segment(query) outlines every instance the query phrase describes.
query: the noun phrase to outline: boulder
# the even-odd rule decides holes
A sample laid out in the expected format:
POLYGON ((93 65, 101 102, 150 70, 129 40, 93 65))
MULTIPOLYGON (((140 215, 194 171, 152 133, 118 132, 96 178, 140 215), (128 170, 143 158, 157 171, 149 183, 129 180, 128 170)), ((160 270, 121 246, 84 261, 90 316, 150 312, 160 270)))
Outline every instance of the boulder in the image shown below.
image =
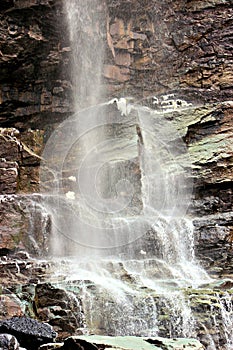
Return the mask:
POLYGON ((0 333, 7 333, 12 335, 16 337, 20 344, 21 345, 29 350, 33 350, 37 348, 42 344, 54 341, 56 337, 56 333, 49 324, 41 323, 28 317, 14 317, 8 320, 0 321, 0 333))
POLYGON ((0 335, 0 349, 3 350, 19 350, 19 344, 16 338, 13 336, 9 334, 3 334, 5 333, 1 334, 0 335))
POLYGON ((44 344, 39 347, 39 350, 49 350, 60 349, 63 345, 63 343, 46 343, 48 344, 44 344))
POLYGON ((19 298, 18 298, 14 295, 9 295, 1 294, 0 297, 0 320, 6 317, 21 316, 23 316, 24 307, 23 307, 22 303, 19 298))
POLYGON ((81 349, 90 350, 106 349, 127 350, 177 350, 181 349, 192 350, 204 350, 204 348, 198 340, 192 339, 175 339, 153 338, 143 338, 130 336, 120 337, 97 336, 89 336, 71 337, 65 340, 64 344, 61 349, 66 350, 77 350, 81 349))
MULTIPOLYGON (((1 297, 3 297, 4 292, 4 288, 6 288, 6 293, 12 300, 12 295, 14 295, 14 286, 19 286, 23 289, 27 289, 27 285, 30 284, 33 286, 34 284, 44 280, 44 278, 49 272, 50 266, 54 264, 45 260, 38 260, 31 257, 26 253, 19 251, 17 253, 0 257, 0 284, 2 287, 2 293, 1 297), (7 287, 11 287, 13 292, 11 294, 7 291, 7 287)), ((19 298, 13 297, 14 303, 16 302, 18 305, 19 298)), ((2 313, 0 317, 6 315, 11 316, 7 313, 2 313)), ((19 316, 17 313, 15 316, 19 316)))
POLYGON ((41 321, 45 321, 52 325, 59 335, 59 339, 63 339, 71 335, 76 334, 80 334, 79 329, 83 327, 83 312, 81 302, 78 297, 66 290, 61 288, 57 288, 49 283, 41 283, 36 285, 35 292, 34 305, 37 316, 41 321))

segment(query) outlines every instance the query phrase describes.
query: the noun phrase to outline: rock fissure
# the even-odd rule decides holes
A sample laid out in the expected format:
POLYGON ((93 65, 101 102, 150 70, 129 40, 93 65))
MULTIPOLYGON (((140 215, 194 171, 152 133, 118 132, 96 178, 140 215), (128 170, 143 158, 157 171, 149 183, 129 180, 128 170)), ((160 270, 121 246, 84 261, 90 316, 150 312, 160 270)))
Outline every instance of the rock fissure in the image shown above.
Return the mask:
MULTIPOLYGON (((194 182, 193 198, 189 211, 195 226, 195 252, 213 278, 226 279, 224 288, 231 293, 233 261, 232 246, 233 238, 232 204, 233 200, 232 187, 233 127, 232 123, 233 105, 231 100, 233 92, 232 41, 232 3, 226 0, 176 1, 110 0, 105 3, 107 13, 104 31, 106 51, 103 73, 103 80, 107 90, 104 101, 116 97, 131 96, 137 101, 163 113, 165 120, 169 119, 179 131, 188 148, 194 182), (187 102, 186 108, 177 108, 178 99, 187 102), (167 103, 168 110, 163 107, 162 102, 167 103), (161 101, 156 104, 157 95, 161 101)), ((58 331, 62 339, 85 328, 82 317, 77 321, 75 311, 83 302, 52 285, 44 285, 45 295, 40 301, 38 295, 43 282, 47 283, 46 276, 49 263, 39 263, 28 261, 26 255, 21 258, 12 256, 23 249, 36 256, 48 254, 48 244, 51 232, 51 218, 44 212, 40 195, 35 195, 39 190, 39 175, 42 150, 46 141, 58 124, 74 113, 72 101, 72 78, 68 68, 71 64, 72 50, 64 17, 64 9, 61 0, 5 0, 0 3, 0 74, 0 193, 0 239, 1 271, 0 275, 2 287, 0 317, 29 315, 51 323, 58 331), (24 291, 17 299, 13 291, 20 284, 24 291), (51 305, 39 305, 48 298, 45 293, 51 293, 51 305), (29 301, 26 307, 21 305, 25 298, 29 301), (60 302, 61 292, 66 306, 60 302), (29 293, 27 287, 35 291, 29 293)), ((206 327, 219 339, 218 348, 223 348, 224 338, 215 327, 214 320, 208 316, 213 310, 220 319, 220 308, 211 289, 194 292, 190 300, 199 322, 198 336, 209 346, 206 327)), ((74 175, 70 172, 66 177, 65 189, 72 190, 74 175)), ((160 319, 169 319, 169 306, 158 302, 163 312, 160 319)), ((184 169, 191 166, 186 163, 184 151, 179 159, 184 169)), ((167 323, 163 326, 161 321, 161 333, 169 334, 167 323)), ((146 233, 149 241, 153 236, 153 231, 146 233)), ((125 279, 134 279, 125 272, 125 279)), ((140 173, 139 167, 132 167, 134 171, 140 173)), ((157 248, 148 245, 148 251, 157 248)), ((75 339, 69 342, 77 343, 75 339)))

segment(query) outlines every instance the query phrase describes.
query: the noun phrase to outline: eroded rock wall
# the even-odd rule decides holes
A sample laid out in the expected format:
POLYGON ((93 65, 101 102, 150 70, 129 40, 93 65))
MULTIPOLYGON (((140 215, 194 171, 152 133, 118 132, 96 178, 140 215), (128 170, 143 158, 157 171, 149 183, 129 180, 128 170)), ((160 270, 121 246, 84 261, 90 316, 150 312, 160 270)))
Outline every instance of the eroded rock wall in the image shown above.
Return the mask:
POLYGON ((1 126, 13 126, 17 128, 24 129, 31 127, 34 129, 49 123, 53 118, 53 123, 59 118, 60 114, 67 112, 69 102, 67 99, 67 95, 70 88, 69 78, 65 76, 65 71, 64 67, 67 61, 67 54, 68 50, 62 42, 65 35, 57 23, 63 23, 63 18, 61 8, 61 4, 58 5, 56 1, 8 1, 3 0, 0 6, 1 36, 0 34, 1 52, 0 60, 1 66, 1 120, 1 126))
MULTIPOLYGON (((106 88, 106 99, 111 97, 132 96, 138 101, 153 96, 160 96, 164 94, 174 94, 175 98, 181 98, 196 107, 182 112, 174 112, 173 116, 188 147, 193 165, 194 189, 194 199, 191 212, 196 218, 197 251, 202 258, 207 257, 210 265, 215 265, 218 258, 220 266, 223 256, 225 265, 230 267, 232 238, 232 101, 233 80, 232 59, 232 2, 225 0, 178 1, 106 0, 105 8, 107 14, 105 28, 106 55, 103 70, 103 77, 106 88)), ((38 175, 41 152, 45 141, 58 123, 72 113, 72 79, 68 68, 71 62, 71 51, 61 0, 2 0, 0 6, 0 20, 1 24, 0 39, 1 50, 0 57, 0 113, 1 141, 0 184, 2 194, 31 193, 38 191, 38 175)))
MULTIPOLYGON (((123 66, 129 68, 128 80, 124 87, 126 91, 134 95, 138 93, 139 97, 166 92, 170 90, 184 90, 186 95, 197 102, 203 100, 212 102, 232 98, 232 44, 231 40, 232 32, 232 7, 230 1, 188 1, 184 0, 178 1, 138 1, 108 1, 110 17, 109 32, 116 56, 113 60, 118 67, 123 66)), ((121 81, 117 86, 124 88, 121 81)))
MULTIPOLYGON (((128 95, 140 98, 176 90, 197 103, 204 101, 217 102, 231 99, 233 86, 232 67, 232 7, 230 1, 207 0, 197 1, 181 1, 159 0, 147 1, 137 0, 125 1, 107 0, 106 35, 106 54, 103 72, 108 90, 108 95, 128 95)), ((71 96, 71 79, 69 69, 71 56, 69 39, 61 0, 29 1, 4 1, 0 4, 1 22, 1 57, 1 125, 24 128, 28 125, 35 127, 48 125, 64 118, 66 113, 72 111, 71 96)))

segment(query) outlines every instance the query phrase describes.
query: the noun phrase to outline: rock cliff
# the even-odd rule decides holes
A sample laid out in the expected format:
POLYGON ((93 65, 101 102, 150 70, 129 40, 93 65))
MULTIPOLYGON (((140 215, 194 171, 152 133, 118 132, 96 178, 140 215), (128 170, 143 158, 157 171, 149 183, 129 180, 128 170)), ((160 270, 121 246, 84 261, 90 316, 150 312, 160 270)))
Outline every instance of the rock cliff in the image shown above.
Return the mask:
MULTIPOLYGON (((103 70, 103 80, 106 90, 102 100, 130 96, 138 103, 155 107, 150 101, 163 101, 168 110, 167 116, 174 124, 187 148, 191 162, 191 176, 194 183, 192 201, 188 214, 193 218, 195 227, 195 249, 197 255, 213 277, 232 278, 233 270, 233 207, 233 175, 233 108, 232 95, 233 91, 232 26, 233 9, 231 0, 108 0, 102 5, 106 15, 106 23, 102 23, 106 49, 103 70), (183 102, 186 108, 180 108, 183 102)), ((34 302, 34 311, 28 307, 27 313, 39 316, 38 301, 34 301, 34 291, 27 292, 26 284, 31 283, 33 291, 39 281, 43 281, 47 262, 30 262, 27 256, 17 256, 11 259, 8 255, 23 249, 34 255, 46 254, 51 223, 47 213, 43 212, 38 193, 41 156, 48 137, 58 124, 73 113, 72 78, 69 68, 71 61, 71 48, 64 18, 64 11, 61 0, 2 0, 0 4, 0 204, 0 248, 3 288, 1 317, 7 315, 22 315, 25 311, 20 298, 8 296, 7 284, 11 286, 11 295, 17 289, 14 284, 24 284, 22 294, 34 302)), ((206 299, 199 298, 199 291, 192 294, 199 300, 191 306, 207 322, 206 316, 211 310, 212 291, 206 299)), ((56 324, 61 332, 69 326, 56 324)), ((46 310, 45 320, 53 316, 46 310)), ((61 310, 53 305, 58 317, 61 310)), ((233 287, 226 282, 224 289, 233 287)), ((65 316, 70 317, 70 309, 65 316)))
MULTIPOLYGON (((231 101, 233 86, 232 61, 232 7, 229 1, 207 0, 197 1, 120 1, 115 1, 105 3, 106 21, 104 28, 106 39, 106 51, 103 75, 106 87, 106 99, 111 97, 132 96, 137 101, 145 101, 153 96, 172 94, 176 98, 183 99, 195 107, 185 112, 174 111, 172 118, 176 122, 189 151, 193 166, 194 188, 194 199, 191 211, 195 219, 197 242, 197 252, 215 265, 217 259, 224 260, 224 266, 231 260, 232 226, 232 111, 233 105, 231 101)), ((0 186, 2 194, 31 193, 38 191, 40 157, 44 143, 48 136, 58 123, 72 113, 72 78, 68 69, 71 58, 71 50, 61 0, 17 1, 3 0, 0 6, 1 31, 0 36, 1 50, 0 61, 1 65, 0 86, 0 141, 1 145, 0 186)), ((10 224, 8 219, 8 224, 0 226, 5 235, 10 224)))

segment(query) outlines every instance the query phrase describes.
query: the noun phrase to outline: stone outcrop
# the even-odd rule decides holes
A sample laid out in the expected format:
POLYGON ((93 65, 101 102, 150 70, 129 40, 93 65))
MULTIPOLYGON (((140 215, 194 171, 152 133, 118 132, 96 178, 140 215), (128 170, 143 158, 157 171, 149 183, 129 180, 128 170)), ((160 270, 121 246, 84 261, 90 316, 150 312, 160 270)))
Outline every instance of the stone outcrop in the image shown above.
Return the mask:
MULTIPOLYGON (((205 263, 209 267, 218 265, 219 271, 219 275, 228 275, 232 267, 232 220, 233 216, 232 207, 233 194, 232 190, 233 160, 233 127, 232 122, 233 106, 231 101, 225 101, 214 105, 210 104, 203 106, 189 108, 180 112, 176 110, 169 116, 176 126, 179 131, 180 135, 186 143, 190 162, 192 168, 193 184, 193 193, 194 197, 190 207, 189 212, 194 218, 196 250, 197 254, 205 263)), ((182 163, 188 165, 183 158, 182 163)))
POLYGON ((129 70, 127 80, 122 70, 122 77, 121 81, 113 73, 117 68, 111 68, 112 76, 109 78, 110 70, 107 77, 110 81, 110 87, 116 92, 132 95, 138 94, 139 98, 149 96, 155 93, 165 93, 170 90, 184 90, 185 94, 197 102, 204 101, 217 101, 232 98, 232 85, 231 34, 231 23, 232 9, 230 3, 226 1, 168 1, 138 1, 108 1, 109 15, 108 28, 111 63, 120 69, 129 70))
POLYGON ((54 116, 53 120, 59 120, 64 113, 69 109, 69 99, 67 99, 70 89, 69 78, 64 79, 63 75, 69 54, 69 49, 62 44, 64 31, 59 28, 58 23, 62 24, 63 20, 61 8, 61 2, 51 1, 38 1, 31 0, 27 1, 3 1, 0 7, 1 36, 0 34, 1 52, 0 58, 1 68, 0 90, 1 112, 0 122, 2 126, 14 126, 24 130, 26 126, 39 129, 41 125, 50 124, 51 118, 51 112, 54 116))
MULTIPOLYGON (((57 333, 57 340, 62 341, 71 335, 89 334, 88 332, 96 334, 108 334, 115 335, 124 333, 126 329, 137 336, 138 329, 134 312, 136 312, 141 322, 148 322, 149 326, 157 328, 160 336, 169 338, 171 331, 175 338, 179 336, 180 328, 184 323, 188 328, 188 322, 192 322, 189 317, 195 316, 191 336, 199 339, 203 345, 207 346, 210 341, 214 341, 217 348, 222 349, 231 335, 232 329, 230 325, 232 292, 233 280, 227 279, 221 282, 213 281, 196 289, 195 288, 177 289, 175 304, 174 295, 171 296, 154 291, 147 287, 137 286, 135 277, 125 269, 122 263, 117 266, 110 262, 106 266, 113 274, 117 274, 118 278, 114 283, 123 283, 126 290, 134 290, 133 294, 124 294, 124 298, 119 300, 115 294, 107 287, 96 284, 91 280, 80 278, 77 262, 75 266, 76 279, 72 276, 72 272, 65 271, 65 261, 58 262, 38 261, 25 256, 22 252, 9 259, 1 259, 0 268, 1 296, 0 319, 4 320, 12 316, 29 316, 50 324, 57 333), (183 309, 178 319, 176 319, 179 308, 183 309), (131 316, 135 324, 132 324, 131 316)), ((146 335, 149 330, 143 329, 146 335)), ((152 327, 151 332, 155 331, 152 327)))
MULTIPOLYGON (((80 349, 87 350, 110 349, 127 350, 135 349, 135 347, 139 350, 177 350, 181 349, 192 350, 203 350, 204 348, 197 340, 193 339, 177 339, 169 340, 161 338, 150 338, 146 339, 134 337, 114 337, 87 336, 85 337, 72 337, 68 338, 62 343, 47 343, 39 346, 39 350, 66 349, 70 349, 76 350, 80 349)), ((19 343, 15 337, 9 334, 0 334, 0 346, 2 350, 25 350, 21 347, 19 347, 19 343)))
MULTIPOLYGON (((103 74, 108 97, 130 95, 146 104, 148 97, 174 93, 175 98, 182 99, 198 107, 183 113, 174 111, 173 118, 180 129, 183 137, 188 146, 193 166, 195 197, 193 215, 200 217, 205 213, 212 227, 219 232, 223 228, 226 238, 219 243, 230 248, 232 229, 232 218, 222 220, 220 225, 216 227, 215 216, 218 222, 220 213, 229 213, 232 209, 232 102, 228 102, 232 95, 232 76, 231 43, 230 38, 232 9, 228 1, 168 1, 131 1, 107 1, 106 36, 106 53, 103 74)), ((1 128, 0 183, 1 193, 12 194, 38 191, 38 173, 41 153, 44 142, 59 122, 72 112, 72 81, 68 67, 71 63, 71 50, 61 1, 50 0, 46 1, 3 1, 0 8, 1 34, 0 38, 1 46, 0 106, 1 110, 0 124, 1 128)), ((208 232, 203 233, 203 225, 198 218, 198 232, 199 242, 207 245, 201 251, 208 251, 208 232)), ((210 238, 210 246, 214 241, 210 238)))
MULTIPOLYGON (((232 118, 233 71, 232 52, 232 3, 227 0, 162 0, 106 0, 107 13, 105 26, 106 36, 106 53, 103 70, 103 79, 106 90, 105 100, 113 97, 132 96, 137 103, 160 109, 179 131, 181 138, 187 146, 191 163, 185 163, 185 156, 180 160, 192 171, 193 189, 193 199, 188 213, 194 220, 196 244, 194 250, 213 278, 232 278, 233 264, 232 164, 233 155, 232 142, 233 129, 232 118), (185 101, 184 108, 179 109, 181 101, 185 101), (155 104, 160 99, 160 106, 155 104)), ((1 298, 0 317, 29 315, 49 322, 54 325, 62 338, 69 335, 84 324, 75 324, 73 308, 79 304, 69 294, 68 301, 64 306, 58 298, 67 294, 56 286, 48 284, 46 277, 52 264, 44 262, 37 263, 24 255, 12 257, 8 255, 23 249, 34 255, 46 254, 51 226, 49 215, 44 210, 39 197, 31 194, 39 191, 39 172, 43 147, 51 133, 61 121, 73 113, 72 94, 72 78, 68 68, 71 63, 71 49, 64 19, 64 13, 61 0, 2 0, 0 6, 0 190, 0 212, 1 298), (21 288, 20 296, 15 294, 15 286, 21 288), (48 299, 54 291, 54 300, 48 299), (41 290, 42 284, 46 290, 41 290)), ((203 327, 198 328, 198 335, 206 346, 209 341, 205 328, 212 329, 215 338, 221 337, 213 319, 209 320, 208 315, 214 311, 214 317, 220 318, 219 293, 226 305, 224 289, 232 291, 232 282, 227 279, 221 289, 209 286, 207 290, 187 292, 192 307, 203 327)), ((80 347, 74 339, 59 345, 64 349, 72 343, 75 349, 80 347)), ((94 340, 88 347, 99 348, 94 340)), ((169 311, 163 306, 165 321, 169 311)), ((220 339, 219 346, 223 346, 224 340, 220 339)), ((170 333, 163 329, 165 336, 170 333)))
POLYGON ((30 192, 28 193, 38 192, 39 188, 39 166, 41 159, 40 155, 41 155, 43 147, 43 136, 44 132, 41 130, 29 130, 20 132, 14 128, 0 128, 0 145, 1 149, 0 154, 0 194, 12 194, 21 192, 25 193, 30 192))
POLYGON ((0 333, 5 333, 10 334, 16 337, 20 344, 21 345, 29 350, 37 348, 42 344, 52 342, 56 338, 56 334, 51 327, 47 324, 39 322, 28 317, 14 317, 8 320, 0 321, 0 333))
POLYGON ((9 349, 16 350, 21 350, 23 349, 19 347, 19 344, 16 338, 13 336, 9 334, 0 334, 0 348, 3 350, 11 350, 9 349))
POLYGON ((45 255, 48 250, 49 235, 51 231, 51 223, 49 215, 42 206, 41 196, 30 196, 0 195, 0 216, 1 220, 0 225, 0 256, 20 250, 24 250, 34 255, 40 256, 41 255, 45 255))
MULTIPOLYGON (((156 0, 152 1, 131 1, 107 1, 108 15, 106 22, 106 53, 104 73, 109 96, 116 95, 120 96, 131 95, 139 99, 173 90, 184 93, 186 97, 198 103, 205 101, 216 102, 232 99, 231 27, 232 7, 228 1, 174 1, 164 0, 162 3, 156 0)), ((63 118, 72 111, 71 96, 71 78, 67 68, 70 64, 70 51, 68 33, 65 29, 64 15, 61 1, 28 1, 4 1, 1 5, 1 75, 1 125, 23 128, 27 125, 34 128, 43 125, 47 128, 63 118)))
POLYGON ((169 340, 161 338, 150 338, 124 337, 115 337, 87 336, 83 336, 79 337, 72 337, 65 340, 64 344, 60 349, 86 349, 91 350, 106 349, 120 349, 118 350, 134 349, 143 350, 141 349, 150 350, 162 350, 170 349, 177 350, 181 348, 183 349, 204 350, 204 347, 197 341, 193 339, 175 339, 169 340))
POLYGON ((74 294, 68 292, 60 288, 56 288, 50 284, 46 283, 42 283, 37 285, 35 289, 34 305, 34 309, 36 314, 38 318, 42 321, 48 322, 59 335, 58 339, 63 339, 73 334, 77 334, 80 328, 84 328, 83 319, 83 312, 81 302, 78 297, 79 296, 75 297, 74 294))

